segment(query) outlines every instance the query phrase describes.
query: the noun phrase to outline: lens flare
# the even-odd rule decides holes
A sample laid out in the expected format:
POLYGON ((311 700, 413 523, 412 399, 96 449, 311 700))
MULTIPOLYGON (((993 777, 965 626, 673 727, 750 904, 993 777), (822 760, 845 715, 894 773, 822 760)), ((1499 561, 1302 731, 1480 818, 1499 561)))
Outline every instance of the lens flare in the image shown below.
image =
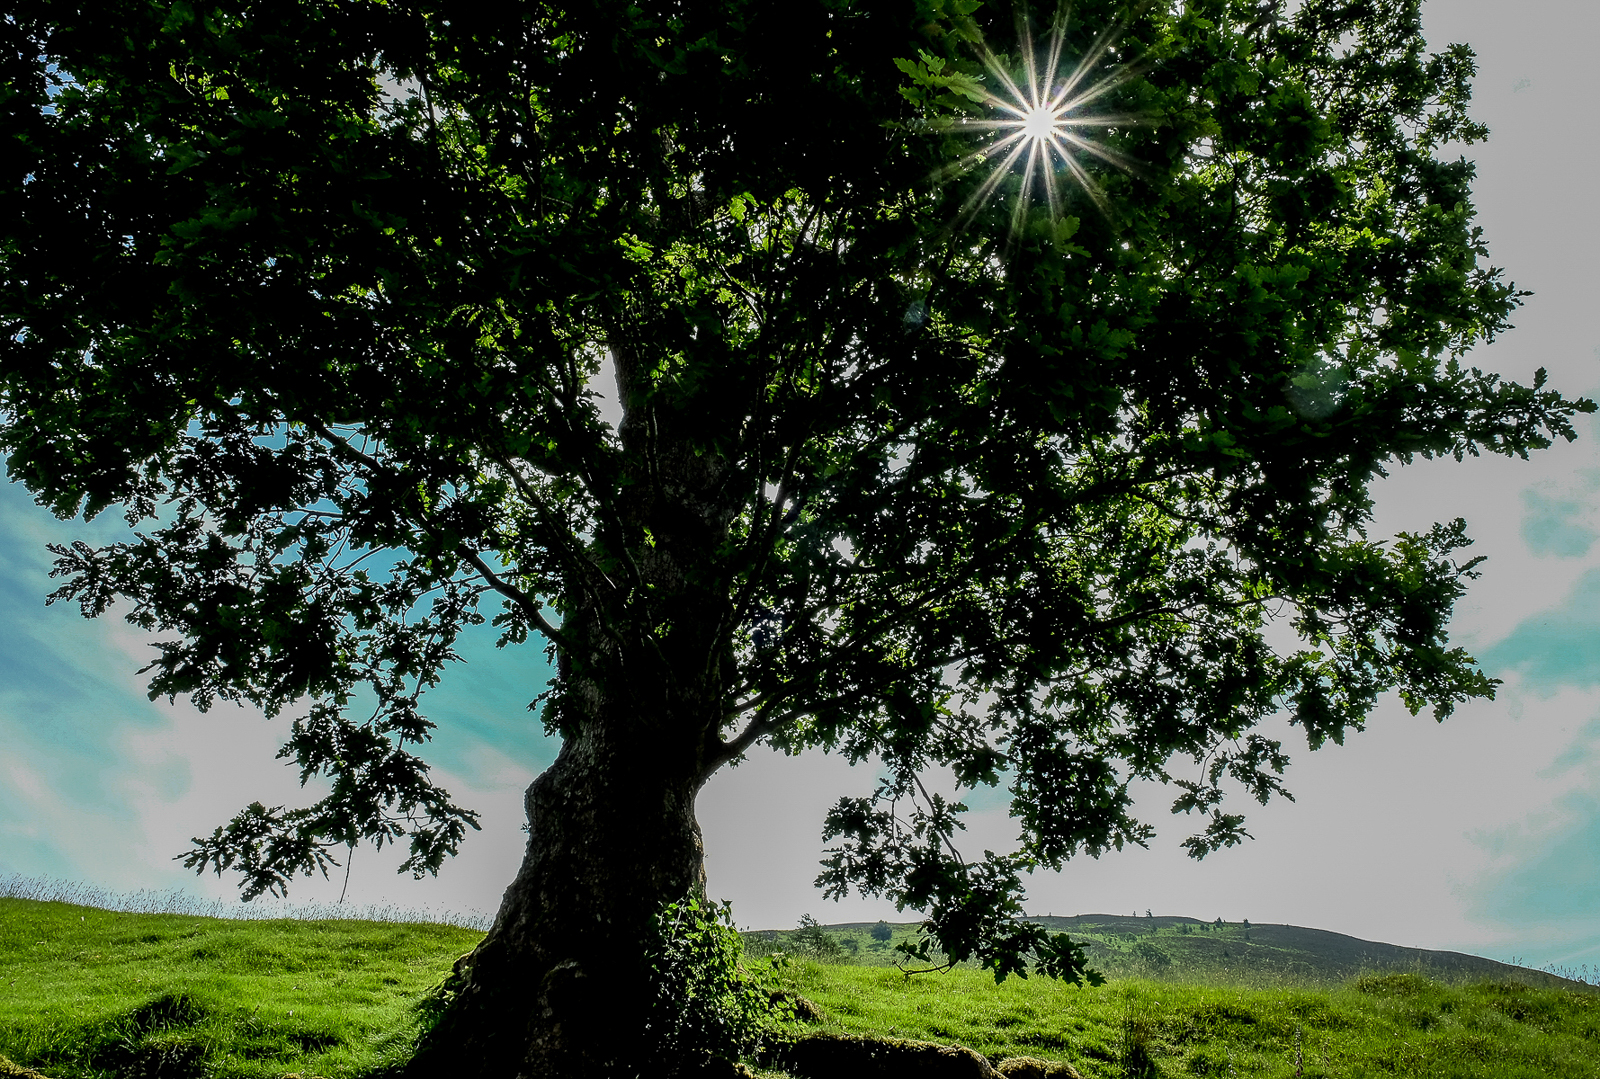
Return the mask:
POLYGON ((1023 68, 1018 79, 987 47, 980 46, 980 57, 993 80, 982 101, 998 114, 988 119, 966 119, 959 126, 963 129, 991 136, 984 145, 955 164, 950 171, 959 175, 987 165, 991 171, 963 206, 962 217, 968 219, 985 206, 1020 164, 1021 184, 1012 214, 1012 233, 1020 228, 1039 189, 1043 190, 1053 219, 1061 210, 1062 192, 1058 186, 1063 176, 1078 185, 1103 213, 1109 211, 1105 193, 1079 159, 1085 153, 1129 172, 1136 171, 1138 162, 1087 136, 1088 131, 1131 126, 1142 122, 1139 116, 1098 113, 1090 107, 1099 99, 1140 73, 1144 65, 1123 61, 1094 81, 1091 77, 1112 50, 1126 23, 1107 29, 1080 57, 1070 72, 1062 66, 1068 13, 1062 10, 1052 24, 1043 56, 1037 55, 1028 26, 1019 24, 1023 68))

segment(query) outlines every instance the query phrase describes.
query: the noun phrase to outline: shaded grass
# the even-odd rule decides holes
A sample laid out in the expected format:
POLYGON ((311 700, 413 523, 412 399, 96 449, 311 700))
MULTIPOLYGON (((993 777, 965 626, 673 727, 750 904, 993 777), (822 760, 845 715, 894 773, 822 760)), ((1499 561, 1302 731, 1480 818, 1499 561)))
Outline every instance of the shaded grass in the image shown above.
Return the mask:
POLYGON ((108 1077, 120 1074, 198 1075, 205 1072, 251 1079, 295 1072, 333 1076, 374 1074, 407 1059, 421 1019, 415 1007, 426 990, 440 982, 454 958, 481 940, 481 932, 452 926, 358 921, 243 920, 109 911, 60 903, 0 898, 0 1053, 18 1063, 62 1077, 108 1077))
POLYGON ((1026 1055, 1069 1062, 1086 1076, 1121 1079, 1129 1075, 1375 1078, 1379 1076, 1478 1077, 1600 1077, 1600 995, 1507 983, 1448 986, 1413 974, 1368 975, 1338 988, 1248 988, 1127 979, 1096 989, 1079 989, 1040 979, 1012 979, 998 986, 983 972, 959 969, 943 975, 908 978, 892 969, 799 962, 786 972, 787 986, 819 1004, 828 1018, 822 1027, 846 1033, 961 1043, 992 1058, 1026 1055))

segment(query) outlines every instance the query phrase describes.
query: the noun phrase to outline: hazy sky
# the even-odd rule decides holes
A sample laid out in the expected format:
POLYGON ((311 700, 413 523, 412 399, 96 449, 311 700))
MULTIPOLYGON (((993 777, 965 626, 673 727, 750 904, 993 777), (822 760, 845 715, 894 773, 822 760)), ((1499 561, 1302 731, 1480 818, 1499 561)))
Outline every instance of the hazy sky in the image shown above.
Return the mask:
MULTIPOLYGON (((1585 416, 1580 439, 1522 461, 1495 459, 1420 464, 1400 470, 1378 489, 1378 534, 1464 516, 1487 564, 1457 611, 1453 632, 1504 685, 1496 701, 1469 705, 1442 726, 1386 701, 1363 734, 1313 755, 1300 750, 1287 778, 1299 801, 1250 810, 1253 842, 1193 864, 1178 849, 1184 821, 1166 816, 1160 791, 1141 803, 1161 833, 1150 849, 1079 862, 1032 883, 1030 912, 1135 912, 1296 923, 1397 943, 1568 964, 1600 962, 1600 544, 1600 428, 1585 416)), ((122 528, 112 514, 90 525, 57 522, 16 486, 0 486, 0 872, 59 877, 122 890, 182 887, 207 896, 231 897, 231 882, 190 876, 170 859, 250 800, 295 804, 306 797, 275 753, 284 728, 225 705, 208 714, 147 699, 137 669, 149 660, 148 641, 113 617, 85 623, 70 604, 45 608, 50 540, 115 538, 122 528)), ((1600 147, 1592 66, 1600 9, 1592 0, 1431 0, 1425 9, 1430 43, 1469 42, 1480 56, 1474 112, 1492 128, 1491 142, 1467 151, 1478 163, 1477 203, 1496 263, 1533 294, 1510 333, 1471 361, 1526 382, 1540 365, 1567 394, 1600 393, 1600 225, 1593 201, 1600 147)), ((525 705, 549 677, 537 648, 497 654, 482 635, 427 706, 441 727, 428 758, 456 798, 483 811, 485 826, 435 881, 394 875, 400 857, 357 850, 350 880, 352 902, 493 911, 521 856, 521 789, 555 754, 525 705)), ((875 776, 820 756, 786 760, 764 752, 713 779, 699 800, 712 891, 733 901, 741 925, 791 926, 803 911, 828 921, 895 915, 880 901, 824 902, 814 888, 822 812, 841 793, 868 793, 875 776)), ((1004 848, 1012 835, 1002 803, 975 798, 966 848, 1004 848)), ((294 900, 333 900, 341 880, 297 883, 294 900)))

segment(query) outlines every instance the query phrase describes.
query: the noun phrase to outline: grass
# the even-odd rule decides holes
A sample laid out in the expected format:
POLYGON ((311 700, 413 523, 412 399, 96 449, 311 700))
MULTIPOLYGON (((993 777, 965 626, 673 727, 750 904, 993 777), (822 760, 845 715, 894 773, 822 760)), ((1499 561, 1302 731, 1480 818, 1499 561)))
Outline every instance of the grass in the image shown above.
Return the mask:
POLYGON ((457 926, 346 920, 238 920, 180 914, 137 913, 5 897, 0 900, 0 1055, 53 1076, 95 1078, 129 1074, 201 1074, 256 1079, 297 1073, 328 1076, 377 1075, 408 1058, 418 1027, 417 1002, 446 974, 453 959, 479 941, 482 932, 457 926))
MULTIPOLYGON (((1600 995, 1579 984, 1537 986, 1502 980, 1453 983, 1412 973, 1372 973, 1328 984, 1266 965, 1249 972, 1211 970, 1117 977, 1100 989, 1079 989, 1036 978, 997 985, 979 970, 907 978, 891 966, 891 945, 878 946, 863 926, 834 932, 858 936, 854 963, 791 962, 781 973, 787 987, 821 1006, 821 1023, 791 1028, 961 1043, 994 1058, 1022 1055, 1069 1062, 1089 1079, 1149 1079, 1154 1076, 1281 1077, 1564 1077, 1600 1079, 1600 995)), ((132 1075, 242 1079, 325 1076, 331 1079, 377 1079, 407 1059, 421 1022, 420 1001, 482 933, 471 927, 387 920, 218 918, 185 911, 107 910, 52 899, 0 898, 0 1055, 59 1079, 101 1079, 132 1075)), ((783 934, 750 936, 753 952, 785 944, 783 934)))
POLYGON ((999 986, 979 970, 908 978, 892 968, 826 965, 804 960, 785 974, 790 987, 822 1007, 825 1030, 964 1044, 992 1058, 1024 1055, 1069 1062, 1087 1077, 1176 1076, 1342 1077, 1428 1076, 1432 1079, 1600 1077, 1600 995, 1569 989, 1535 988, 1513 983, 1448 985, 1412 974, 1370 974, 1334 989, 1183 984, 1139 978, 1116 981, 1098 989, 1079 989, 1039 979, 1012 979, 999 986))

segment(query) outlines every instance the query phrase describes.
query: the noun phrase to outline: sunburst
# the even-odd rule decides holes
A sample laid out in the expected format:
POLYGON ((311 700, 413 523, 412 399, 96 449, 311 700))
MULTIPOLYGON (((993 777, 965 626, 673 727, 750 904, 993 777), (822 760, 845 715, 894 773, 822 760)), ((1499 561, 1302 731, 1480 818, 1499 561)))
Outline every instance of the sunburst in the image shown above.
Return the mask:
POLYGON ((1041 64, 1028 25, 1019 20, 1019 40, 1023 57, 1020 80, 986 47, 979 46, 980 57, 994 81, 994 88, 982 90, 983 103, 999 114, 990 118, 963 120, 960 129, 993 134, 989 141, 955 165, 952 172, 965 173, 987 165, 991 171, 963 206, 963 219, 977 214, 1021 164, 1020 189, 1012 212, 1012 232, 1019 230, 1040 187, 1044 192, 1053 219, 1061 212, 1062 193, 1057 184, 1064 172, 1105 213, 1109 209, 1105 192, 1079 159, 1085 153, 1126 171, 1137 172, 1138 162, 1087 136, 1087 132, 1140 124, 1139 116, 1098 112, 1092 106, 1112 90, 1138 75, 1142 64, 1123 61, 1094 81, 1091 77, 1114 46, 1125 24, 1106 30, 1079 58, 1071 72, 1063 72, 1063 60, 1068 14, 1063 8, 1053 22, 1041 64))

